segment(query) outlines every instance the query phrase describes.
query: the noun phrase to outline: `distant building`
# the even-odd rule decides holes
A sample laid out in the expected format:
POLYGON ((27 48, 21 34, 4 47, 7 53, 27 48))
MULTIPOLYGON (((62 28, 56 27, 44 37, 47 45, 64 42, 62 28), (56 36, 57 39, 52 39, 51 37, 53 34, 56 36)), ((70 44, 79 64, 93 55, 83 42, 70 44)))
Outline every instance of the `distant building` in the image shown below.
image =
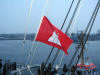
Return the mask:
POLYGON ((97 32, 97 34, 100 34, 100 28, 97 32))

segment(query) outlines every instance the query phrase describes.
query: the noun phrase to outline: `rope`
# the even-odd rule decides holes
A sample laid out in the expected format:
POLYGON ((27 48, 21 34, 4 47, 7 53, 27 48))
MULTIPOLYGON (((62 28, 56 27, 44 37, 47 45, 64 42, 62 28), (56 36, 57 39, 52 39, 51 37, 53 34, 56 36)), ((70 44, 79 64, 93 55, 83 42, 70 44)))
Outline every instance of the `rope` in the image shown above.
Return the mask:
POLYGON ((81 0, 78 0, 78 2, 76 6, 72 16, 69 23, 65 33, 67 34, 69 30, 72 23, 77 11, 78 11, 78 9, 80 5, 81 0))
MULTIPOLYGON (((60 66, 64 58, 65 54, 64 52, 61 58, 60 62, 58 66, 60 66)), ((71 38, 71 34, 72 34, 71 32, 70 36, 71 38)), ((73 31, 73 30, 72 29, 72 31, 73 31)))
MULTIPOLYGON (((67 13, 67 15, 66 15, 63 23, 61 29, 61 31, 66 21, 71 10, 72 6, 74 2, 74 0, 71 2, 71 4, 67 13)), ((52 47, 52 48, 49 55, 48 55, 47 59, 45 63, 45 67, 47 65, 48 61, 49 60, 52 53, 54 49, 54 47, 52 47)))
MULTIPOLYGON (((72 35, 71 35, 74 31, 72 30, 74 30, 76 21, 77 21, 77 17, 75 15, 74 19, 73 24, 72 22, 72 27, 71 31, 72 31, 70 34, 70 38, 72 35)), ((63 54, 60 61, 59 66, 60 66, 64 58, 65 53, 63 53, 63 54)), ((79 7, 79 10, 77 10, 77 14, 76 15, 78 15, 80 9, 83 2, 82 0, 79 7)))
POLYGON ((65 54, 64 52, 63 54, 60 61, 59 66, 60 66, 64 58, 65 54))
POLYGON ((27 65, 27 67, 28 71, 32 74, 30 75, 34 75, 31 70, 29 65, 27 65))
MULTIPOLYGON (((52 65, 54 65, 54 63, 60 51, 59 49, 58 49, 54 58, 52 62, 52 65)), ((64 57, 64 53, 65 54, 64 52, 60 62, 62 62, 62 61, 64 57)), ((72 33, 71 32, 71 34, 72 34, 72 33)), ((71 37, 71 36, 70 35, 70 37, 71 37)))
MULTIPOLYGON (((43 16, 45 12, 44 12, 46 9, 47 3, 48 5, 48 0, 46 0, 43 11, 42 15, 39 26, 37 30, 37 34, 38 33, 38 29, 39 29, 42 21, 43 16)), ((38 41, 35 47, 35 49, 32 55, 32 60, 31 58, 30 63, 31 65, 34 57, 34 55, 35 53, 38 45, 38 41)), ((35 40, 37 36, 38 35, 36 35, 33 41, 34 42, 35 42, 35 40)), ((32 46, 30 52, 31 50, 31 53, 33 48, 32 46)), ((29 59, 30 57, 30 53, 28 57, 29 59)), ((33 46, 34 43, 31 45, 33 46)))
MULTIPOLYGON (((32 59, 29 61, 33 60, 33 57, 37 48, 38 42, 36 42, 35 51, 34 52, 32 51, 33 49, 33 45, 35 45, 35 38, 36 40, 37 35, 36 34, 34 40, 33 40, 31 45, 30 52, 27 58, 27 59, 26 63, 27 61, 27 65, 31 55, 32 54, 32 59), (31 53, 33 52, 33 54, 31 53)), ((43 17, 42 16, 40 22, 41 23, 43 17)), ((40 23, 39 25, 38 29, 39 29, 40 28, 40 23)), ((38 31, 37 29, 37 34, 38 32, 38 31)), ((31 64, 31 63, 30 62, 30 64, 31 64)))
MULTIPOLYGON (((98 0, 98 2, 92 15, 90 20, 84 33, 81 39, 83 39, 84 40, 86 33, 88 30, 89 29, 88 35, 86 37, 85 43, 83 43, 83 48, 82 46, 81 52, 76 63, 77 65, 79 61, 79 59, 80 59, 82 54, 82 50, 83 50, 85 46, 89 36, 92 28, 97 14, 100 6, 100 0, 98 0), (89 25, 90 26, 90 30, 89 27, 89 25), (98 5, 99 5, 99 6, 98 7, 98 5), (94 17, 93 18, 93 16, 94 16, 94 17), (92 22, 92 20, 93 20, 93 21, 92 22), (90 25, 90 24, 91 24, 92 25, 90 25)), ((77 70, 77 67, 76 68, 77 70)))
POLYGON ((95 20, 100 7, 100 0, 98 0, 98 2, 93 13, 92 17, 91 18, 93 19, 89 19, 92 21, 88 21, 91 23, 88 23, 92 25, 87 25, 91 27, 90 28, 86 37, 85 43, 83 45, 83 49, 82 47, 81 52, 78 59, 76 64, 78 64, 80 58, 82 53, 82 49, 83 50, 85 46, 87 41, 88 41, 88 37, 89 37, 91 31, 94 24, 94 22, 95 20))
POLYGON ((32 42, 31 47, 30 49, 29 47, 30 52, 29 50, 29 54, 27 58, 26 64, 28 64, 28 62, 30 58, 32 52, 33 46, 35 42, 32 42))
MULTIPOLYGON (((26 37, 28 29, 28 26, 29 22, 32 9, 33 2, 34 0, 31 1, 31 2, 29 11, 26 22, 26 29, 24 34, 24 38, 21 51, 21 55, 23 55, 23 50, 24 52, 23 48, 24 49, 26 37)), ((19 57, 19 61, 23 58, 20 59, 19 57)))
MULTIPOLYGON (((93 14, 92 15, 90 20, 88 24, 84 33, 82 37, 84 37, 85 36, 87 31, 88 31, 88 27, 90 26, 91 21, 93 17, 94 12, 95 14, 96 9, 95 9, 93 14)), ((69 68, 70 67, 77 53, 79 48, 80 48, 80 46, 79 44, 71 60, 69 64, 69 68)), ((97 6, 96 5, 96 7, 97 7, 97 6)))
MULTIPOLYGON (((29 12, 27 18, 26 25, 26 29, 24 34, 24 38, 21 51, 21 55, 23 55, 23 53, 24 49, 23 51, 25 44, 26 36, 27 34, 29 21, 31 19, 29 19, 31 14, 33 2, 35 0, 32 0, 30 6, 29 12)), ((22 58, 19 58, 19 60, 20 62, 22 58)), ((20 75, 21 75, 21 72, 19 70, 20 75)))
POLYGON ((77 53, 79 48, 80 48, 80 46, 79 44, 76 48, 76 50, 73 56, 72 57, 72 58, 69 63, 68 66, 70 67, 77 53))
MULTIPOLYGON (((29 21, 29 19, 26 24, 26 31, 24 37, 23 46, 24 48, 24 44, 25 42, 26 36, 28 29, 27 29, 29 21)), ((28 17, 29 18, 31 14, 32 4, 33 4, 33 0, 32 1, 30 7, 30 9, 28 17)), ((48 0, 46 0, 45 6, 43 10, 47 9, 46 8, 46 2, 48 5, 48 0)), ((30 57, 30 53, 29 53, 26 63, 28 63, 28 61, 30 57)), ((36 47, 32 56, 34 56, 37 46, 36 44, 36 47)), ((35 37, 32 44, 33 45, 35 41, 36 37, 35 35, 35 37)), ((33 46, 31 46, 31 48, 30 52, 32 52, 33 46)), ((32 70, 29 70, 32 75, 35 75, 30 71, 32 70)), ((30 63, 31 64, 33 59, 33 57, 30 63)), ((42 15, 42 17, 44 13, 43 11, 42 15)), ((42 19, 41 17, 40 24, 42 19)), ((23 53, 22 51, 21 53, 23 53)), ((39 26, 40 28, 40 25, 39 26)), ((37 32, 38 32, 38 31, 37 30, 37 32)), ((37 44, 38 44, 38 43, 37 42, 37 44)))
POLYGON ((31 66, 35 53, 39 43, 37 42, 36 46, 33 52, 32 58, 30 62, 30 64, 31 66))
POLYGON ((26 28, 24 36, 24 38, 23 42, 25 42, 28 29, 29 19, 31 14, 33 2, 34 0, 31 1, 31 2, 29 11, 27 20, 26 24, 26 28))
MULTIPOLYGON (((81 0, 79 0, 76 6, 72 16, 69 23, 65 33, 67 34, 70 27, 72 23, 75 16, 80 4, 81 0)), ((60 51, 59 49, 58 49, 54 58, 52 62, 52 66, 53 65, 60 51)))

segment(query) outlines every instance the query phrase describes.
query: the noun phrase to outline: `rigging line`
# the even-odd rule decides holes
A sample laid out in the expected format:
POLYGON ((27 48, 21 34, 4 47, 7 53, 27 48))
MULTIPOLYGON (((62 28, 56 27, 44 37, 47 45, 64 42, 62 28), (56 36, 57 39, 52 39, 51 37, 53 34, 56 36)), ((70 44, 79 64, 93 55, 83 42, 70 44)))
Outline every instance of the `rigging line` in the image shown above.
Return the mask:
POLYGON ((36 41, 36 46, 33 52, 32 58, 30 62, 30 64, 31 66, 35 53, 39 43, 37 42, 36 41))
MULTIPOLYGON (((52 66, 53 66, 56 59, 60 51, 58 48, 55 56, 52 62, 52 66)), ((63 56, 61 60, 62 60, 64 56, 63 56)), ((72 36, 72 33, 71 34, 72 36)), ((71 37, 71 36, 70 35, 70 37, 71 37)))
MULTIPOLYGON (((59 66, 60 66, 64 58, 65 54, 64 52, 60 60, 59 66)), ((73 33, 73 29, 71 33, 70 32, 70 37, 71 37, 73 33)))
MULTIPOLYGON (((66 21, 71 10, 72 6, 74 2, 74 0, 71 2, 71 4, 67 13, 67 15, 66 15, 63 23, 61 29, 61 31, 66 21)), ((45 67, 47 65, 48 61, 49 60, 52 53, 54 49, 54 47, 52 47, 52 48, 49 55, 48 55, 47 59, 45 63, 45 67)))
POLYGON ((93 27, 94 23, 95 20, 100 7, 100 0, 98 0, 98 4, 97 5, 99 6, 95 9, 97 9, 96 13, 94 15, 93 22, 91 19, 92 23, 90 27, 89 31, 84 44, 83 45, 83 49, 82 47, 81 52, 78 59, 76 65, 78 63, 82 53, 82 48, 83 50, 85 46, 87 41, 88 41, 88 38, 93 27))
MULTIPOLYGON (((43 10, 42 16, 40 22, 39 26, 37 30, 37 34, 39 31, 39 30, 43 17, 44 13, 45 15, 45 11, 46 9, 48 4, 48 0, 46 0, 43 10)), ((34 53, 32 55, 33 57, 35 53, 37 49, 38 43, 37 41, 37 44, 36 44, 34 53)), ((36 35, 33 41, 34 43, 35 41, 35 40, 37 36, 38 35, 36 35)), ((34 60, 32 59, 34 58, 32 57, 30 61, 34 60)), ((32 51, 33 47, 32 49, 29 51, 32 51)), ((31 61, 30 64, 32 64, 31 61)))
POLYGON ((28 64, 27 66, 27 70, 31 73, 29 74, 34 75, 32 71, 31 72, 31 68, 28 64))
MULTIPOLYGON (((64 52, 63 54, 60 61, 59 66, 60 66, 64 58, 65 54, 64 52)), ((70 34, 70 38, 72 35, 71 35, 73 32, 70 34)))
POLYGON ((67 34, 69 30, 74 18, 79 7, 82 0, 78 0, 78 2, 76 6, 72 16, 69 23, 65 33, 67 34))
MULTIPOLYGON (((72 30, 70 34, 71 37, 71 34, 75 31, 73 31, 75 27, 75 24, 77 20, 77 17, 76 16, 78 15, 79 11, 80 10, 82 6, 83 0, 82 0, 79 7, 79 10, 77 10, 77 13, 75 17, 74 18, 74 23, 73 21, 72 26, 71 30, 72 30)), ((64 54, 66 53, 63 53, 63 54, 60 61, 59 66, 60 66, 64 58, 64 54)))
POLYGON ((48 11, 49 12, 52 5, 52 0, 49 0, 48 9, 46 9, 46 13, 45 11, 46 15, 48 15, 48 11))
POLYGON ((79 44, 76 48, 76 50, 70 61, 68 65, 68 67, 70 67, 77 53, 79 48, 80 48, 80 46, 79 44))
MULTIPOLYGON (((60 61, 59 66, 60 66, 64 58, 65 54, 64 52, 63 54, 60 61)), ((73 30, 73 28, 71 33, 70 34, 70 38, 72 36, 73 30)))
MULTIPOLYGON (((82 37, 84 37, 85 36, 87 31, 88 31, 88 27, 90 26, 91 21, 93 17, 94 12, 95 14, 96 9, 95 9, 92 15, 90 20, 84 33, 82 37)), ((69 68, 71 66, 72 62, 74 59, 77 53, 80 46, 78 46, 71 60, 69 64, 69 68)), ((97 8, 97 5, 96 6, 97 8)))
MULTIPOLYGON (((22 56, 24 49, 23 51, 25 44, 26 36, 27 34, 29 21, 31 19, 29 19, 31 14, 32 8, 32 7, 34 0, 32 0, 30 4, 30 6, 27 18, 26 23, 26 27, 24 35, 23 43, 22 44, 21 54, 22 56)), ((21 59, 23 58, 19 58, 19 62, 21 59)))
POLYGON ((31 14, 33 2, 34 0, 31 1, 31 2, 29 11, 26 24, 26 28, 24 36, 24 38, 23 42, 25 42, 28 29, 29 19, 31 14))
POLYGON ((74 0, 73 0, 70 6, 66 16, 65 15, 65 19, 62 25, 61 29, 61 31, 66 21, 71 10, 72 6, 74 2, 74 0))
MULTIPOLYGON (((88 31, 88 27, 90 26, 91 21, 93 17, 94 12, 95 14, 96 8, 93 13, 89 22, 85 31, 83 35, 85 35, 81 37, 84 37, 85 36, 87 31, 88 31)), ((75 52, 69 64, 69 68, 71 66, 72 62, 74 59, 78 51, 79 47, 79 45, 75 52)), ((97 4, 96 7, 97 9, 97 4)))
MULTIPOLYGON (((37 36, 36 34, 35 37, 33 41, 32 42, 30 50, 28 57, 27 58, 26 64, 28 64, 28 62, 30 58, 31 55, 30 54, 32 54, 32 50, 34 45, 35 45, 35 40, 37 36)), ((43 17, 41 17, 39 27, 37 28, 37 32, 38 34, 38 30, 40 27, 40 25, 42 21, 43 17)), ((37 41, 37 45, 34 47, 37 47, 38 43, 37 41)), ((31 56, 34 56, 34 52, 33 55, 31 56)), ((43 13, 42 12, 42 14, 43 14, 43 13)))
MULTIPOLYGON (((93 17, 94 12, 95 14, 96 9, 95 8, 91 18, 88 24, 84 34, 83 36, 86 35, 87 30, 88 32, 88 28, 90 25, 91 21, 93 17)), ((97 9, 98 4, 97 3, 96 7, 97 9)))
POLYGON ((60 61, 59 66, 60 66, 64 58, 65 54, 64 52, 63 54, 60 61))
POLYGON ((94 15, 93 14, 93 19, 91 21, 90 29, 89 30, 86 38, 88 38, 85 40, 85 44, 83 45, 85 45, 87 41, 89 36, 93 26, 95 20, 100 6, 100 0, 99 0, 97 5, 98 5, 96 8, 95 13, 93 13, 94 15))
MULTIPOLYGON (((89 31, 86 37, 86 39, 84 44, 83 42, 83 47, 82 48, 79 56, 75 66, 78 64, 79 60, 80 59, 82 54, 82 50, 83 50, 85 46, 87 41, 88 41, 88 38, 92 29, 93 25, 95 20, 100 7, 100 0, 99 1, 97 4, 95 9, 97 10, 94 10, 93 15, 90 17, 93 19, 89 19, 92 21, 88 21, 93 23, 89 23, 92 25, 90 26, 89 24, 90 28, 89 31), (99 5, 99 6, 98 7, 98 5, 99 5), (94 14, 94 12, 95 12, 95 13, 94 14)), ((81 38, 84 39, 85 37, 85 36, 81 38)), ((77 67, 76 68, 77 70, 77 67)))
MULTIPOLYGON (((74 18, 79 7, 81 2, 81 0, 78 0, 78 2, 76 6, 72 16, 69 23, 65 33, 67 34, 68 33, 68 29, 69 30, 74 18)), ((60 51, 59 49, 58 49, 55 56, 54 57, 53 62, 52 60, 52 65, 53 65, 60 51)))
POLYGON ((34 75, 30 69, 29 73, 30 71, 31 75, 34 75))
POLYGON ((31 47, 29 50, 30 50, 29 53, 28 57, 27 58, 26 64, 28 64, 28 62, 30 58, 32 52, 33 46, 35 42, 32 42, 31 47))
MULTIPOLYGON (((47 2, 48 4, 48 0, 45 4, 45 7, 44 10, 45 10, 47 5, 46 4, 47 2)), ((28 60, 30 56, 30 55, 29 53, 28 60)), ((43 15, 45 13, 42 13, 42 17, 43 15)), ((30 49, 32 50, 32 48, 30 49)), ((41 18, 41 20, 42 20, 42 19, 41 18)), ((41 23, 41 22, 40 21, 40 23, 41 23)), ((31 52, 32 52, 33 51, 31 51, 31 52)), ((34 55, 33 54, 33 56, 34 56, 34 55)))

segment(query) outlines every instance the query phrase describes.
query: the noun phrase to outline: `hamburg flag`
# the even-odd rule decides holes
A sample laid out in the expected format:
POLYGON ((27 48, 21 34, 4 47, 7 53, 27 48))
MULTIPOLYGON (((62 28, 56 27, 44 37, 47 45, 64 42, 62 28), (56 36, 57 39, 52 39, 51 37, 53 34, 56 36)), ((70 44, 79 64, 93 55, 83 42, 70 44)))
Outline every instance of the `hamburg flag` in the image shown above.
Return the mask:
POLYGON ((66 53, 64 54, 67 54, 67 51, 70 45, 72 44, 73 40, 68 37, 67 35, 57 28, 52 24, 50 22, 47 18, 48 17, 44 16, 41 23, 39 30, 36 37, 36 41, 39 41, 52 46, 62 50, 66 53))

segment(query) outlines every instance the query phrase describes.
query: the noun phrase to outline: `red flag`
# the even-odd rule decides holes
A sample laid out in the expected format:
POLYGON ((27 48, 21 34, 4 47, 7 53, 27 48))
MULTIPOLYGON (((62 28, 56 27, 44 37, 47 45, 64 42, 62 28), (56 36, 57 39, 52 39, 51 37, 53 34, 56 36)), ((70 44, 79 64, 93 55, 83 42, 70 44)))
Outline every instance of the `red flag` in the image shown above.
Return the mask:
POLYGON ((67 54, 67 50, 72 43, 74 41, 67 36, 67 35, 57 28, 52 24, 50 22, 47 18, 48 17, 44 16, 41 23, 39 31, 36 38, 36 41, 39 41, 49 45, 53 46, 62 50, 67 54))

